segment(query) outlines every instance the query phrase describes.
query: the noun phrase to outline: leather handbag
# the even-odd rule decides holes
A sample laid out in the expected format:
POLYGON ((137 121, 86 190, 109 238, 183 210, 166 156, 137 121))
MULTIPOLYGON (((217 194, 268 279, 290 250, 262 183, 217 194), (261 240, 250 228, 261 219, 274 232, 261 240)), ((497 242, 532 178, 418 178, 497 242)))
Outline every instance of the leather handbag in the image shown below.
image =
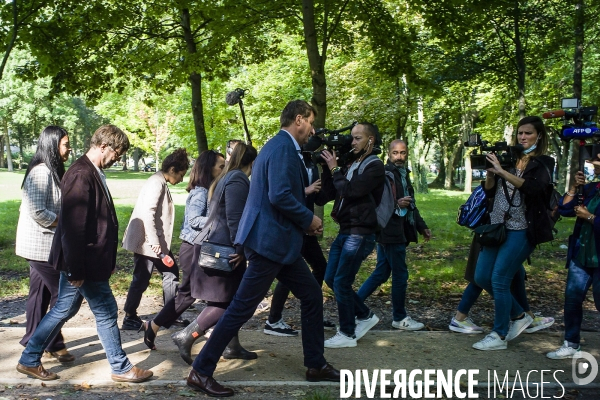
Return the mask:
POLYGON ((218 216, 218 207, 227 183, 230 178, 230 176, 222 185, 221 192, 219 193, 218 200, 214 203, 215 207, 209 208, 209 214, 205 225, 208 226, 207 232, 201 242, 200 256, 198 262, 199 267, 207 269, 212 269, 227 272, 233 272, 233 264, 230 264, 230 255, 236 253, 236 249, 231 245, 220 244, 210 241, 210 234, 214 223, 218 216))
POLYGON ((491 224, 481 225, 475 228, 474 231, 475 239, 480 245, 485 246, 496 247, 501 245, 506 239, 505 223, 497 223, 495 224, 491 224))
POLYGON ((237 253, 233 246, 224 245, 207 241, 201 243, 201 249, 198 264, 203 268, 214 269, 226 272, 233 272, 232 264, 230 264, 230 255, 237 253))

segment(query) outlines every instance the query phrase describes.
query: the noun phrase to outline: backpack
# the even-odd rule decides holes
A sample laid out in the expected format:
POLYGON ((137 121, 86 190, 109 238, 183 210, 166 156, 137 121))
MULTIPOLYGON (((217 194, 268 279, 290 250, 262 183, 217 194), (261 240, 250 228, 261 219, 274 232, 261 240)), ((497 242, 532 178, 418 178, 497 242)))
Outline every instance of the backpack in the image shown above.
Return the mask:
MULTIPOLYGON (((386 170, 385 173, 384 189, 382 194, 381 201, 376 206, 376 212, 379 229, 384 229, 387 225, 395 210, 397 204, 396 199, 396 195, 395 178, 393 173, 386 170)), ((372 162, 381 161, 376 155, 370 155, 364 160, 359 167, 358 174, 362 174, 365 168, 372 162)))
POLYGON ((487 198, 483 187, 480 185, 473 191, 465 203, 459 207, 456 221, 460 226, 464 226, 468 228, 473 229, 481 225, 485 222, 485 216, 487 212, 487 198))

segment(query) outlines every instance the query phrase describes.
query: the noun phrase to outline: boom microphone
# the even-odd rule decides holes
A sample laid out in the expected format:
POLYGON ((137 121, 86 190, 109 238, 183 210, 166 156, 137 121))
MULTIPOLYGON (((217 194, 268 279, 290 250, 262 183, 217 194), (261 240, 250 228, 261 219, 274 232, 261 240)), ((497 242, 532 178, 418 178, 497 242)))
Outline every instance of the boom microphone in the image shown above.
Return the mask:
POLYGON ((542 115, 544 119, 560 118, 565 116, 566 114, 567 113, 563 110, 555 110, 544 113, 542 115))
POLYGON ((246 92, 246 90, 238 88, 234 89, 236 90, 227 93, 226 98, 226 103, 231 106, 232 106, 239 103, 240 101, 244 96, 246 92))

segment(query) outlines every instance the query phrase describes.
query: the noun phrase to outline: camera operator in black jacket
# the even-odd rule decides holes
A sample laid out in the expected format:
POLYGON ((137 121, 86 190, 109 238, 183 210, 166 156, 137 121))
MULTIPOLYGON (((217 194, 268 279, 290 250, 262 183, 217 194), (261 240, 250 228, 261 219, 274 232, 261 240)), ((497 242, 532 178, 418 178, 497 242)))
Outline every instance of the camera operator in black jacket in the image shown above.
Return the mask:
POLYGON ((378 229, 376 207, 381 200, 384 187, 385 172, 383 163, 378 159, 367 164, 361 169, 361 165, 373 151, 378 139, 377 127, 369 123, 360 123, 351 130, 353 154, 356 160, 349 166, 338 166, 335 152, 322 151, 322 156, 331 172, 336 193, 332 216, 340 226, 339 232, 331 247, 324 281, 335 293, 338 309, 340 326, 336 335, 325 341, 325 347, 332 348, 355 347, 358 340, 380 320, 375 316, 353 290, 352 285, 362 262, 372 251, 375 245, 375 234, 378 229))

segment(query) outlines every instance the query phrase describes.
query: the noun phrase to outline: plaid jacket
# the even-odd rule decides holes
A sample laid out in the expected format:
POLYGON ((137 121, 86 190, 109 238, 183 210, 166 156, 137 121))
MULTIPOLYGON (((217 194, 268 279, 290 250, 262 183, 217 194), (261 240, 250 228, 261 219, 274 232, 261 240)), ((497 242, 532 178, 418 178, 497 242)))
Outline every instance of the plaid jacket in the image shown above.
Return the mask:
POLYGON ((32 260, 47 262, 55 230, 55 227, 49 227, 55 220, 59 212, 61 201, 61 192, 59 186, 55 183, 50 170, 45 164, 39 164, 30 171, 23 187, 22 200, 16 236, 16 246, 15 253, 19 256, 32 260))

